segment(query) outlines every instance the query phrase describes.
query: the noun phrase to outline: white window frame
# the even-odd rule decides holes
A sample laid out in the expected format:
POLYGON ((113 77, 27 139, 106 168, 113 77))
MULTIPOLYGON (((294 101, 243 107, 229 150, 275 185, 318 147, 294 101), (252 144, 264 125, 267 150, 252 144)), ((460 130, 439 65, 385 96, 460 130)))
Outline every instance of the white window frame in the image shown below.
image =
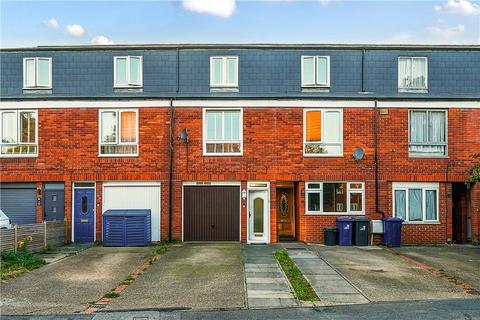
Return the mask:
POLYGON ((113 63, 114 73, 114 88, 142 88, 143 86, 143 56, 132 56, 128 55, 130 56, 115 56, 114 59, 113 63), (140 60, 140 67, 139 76, 140 82, 138 83, 131 83, 130 80, 130 59, 132 58, 139 58, 140 60), (116 67, 118 58, 119 59, 126 59, 126 74, 127 84, 118 84, 117 81, 117 72, 116 67))
POLYGON ((304 108, 303 113, 303 157, 343 157, 343 147, 344 143, 343 134, 343 109, 316 108, 304 108), (305 153, 305 148, 307 144, 313 144, 334 145, 338 145, 338 143, 330 143, 328 144, 323 142, 325 126, 324 125, 324 113, 329 111, 340 112, 340 125, 339 129, 340 133, 340 153, 335 154, 333 153, 318 154, 310 153, 305 153), (311 111, 321 111, 321 141, 311 142, 306 142, 306 118, 307 112, 311 111))
POLYGON ((98 153, 99 157, 137 157, 139 154, 139 120, 138 109, 99 109, 98 114, 98 153), (135 112, 136 116, 136 141, 132 143, 132 142, 120 142, 121 124, 121 112, 135 112), (116 112, 116 119, 117 123, 116 128, 116 142, 102 142, 102 125, 101 121, 103 112, 116 112), (128 146, 137 145, 136 153, 128 154, 101 154, 101 148, 103 145, 108 146, 128 146))
POLYGON ((2 155, 0 151, 0 158, 13 158, 34 157, 38 157, 39 152, 38 137, 38 111, 29 109, 23 110, 12 110, 6 109, 4 110, 0 110, 0 147, 5 146, 36 146, 36 153, 28 154, 3 154, 2 155), (19 142, 20 127, 20 118, 19 113, 29 112, 34 113, 36 118, 35 125, 35 142, 33 143, 19 142), (15 113, 16 123, 17 127, 16 128, 16 141, 12 143, 2 143, 3 127, 3 113, 15 113))
POLYGON ((330 86, 330 56, 312 55, 302 55, 301 58, 301 79, 302 87, 308 88, 311 87, 329 88, 330 86), (314 83, 307 83, 305 82, 303 77, 304 71, 304 59, 306 58, 314 58, 314 70, 313 68, 314 76, 313 74, 314 83), (318 59, 320 58, 324 59, 325 57, 327 61, 327 82, 325 83, 319 83, 317 78, 318 70, 318 59))
POLYGON ((52 89, 52 58, 50 57, 24 57, 23 60, 23 89, 27 90, 32 89, 52 89), (47 60, 49 63, 49 73, 48 77, 49 81, 48 85, 39 85, 38 82, 38 60, 47 60), (30 87, 27 83, 27 76, 26 61, 29 60, 34 60, 35 66, 35 72, 34 76, 35 80, 35 85, 31 86, 30 87))
POLYGON ((305 215, 333 215, 335 216, 340 215, 365 215, 365 182, 359 181, 306 181, 305 184, 305 215), (347 187, 346 193, 347 203, 347 211, 343 212, 323 212, 323 187, 324 183, 346 183, 347 187), (362 193, 362 211, 351 211, 350 208, 351 201, 350 196, 353 193, 362 193), (320 209, 319 211, 309 211, 308 206, 308 195, 311 193, 319 193, 320 209), (350 184, 361 184, 363 188, 359 189, 352 189, 350 184), (320 188, 313 189, 308 186, 311 184, 319 184, 320 188))
POLYGON ((428 90, 428 57, 424 56, 399 56, 397 59, 398 85, 398 89, 404 91, 413 91, 411 92, 420 91, 424 91, 428 90), (413 80, 413 59, 421 59, 425 60, 425 87, 420 87, 402 86, 401 82, 401 75, 399 65, 401 59, 407 59, 411 60, 411 66, 410 75, 413 80))
MULTIPOLYGON (((203 154, 203 156, 243 156, 243 108, 203 108, 202 123, 203 121, 202 128, 203 154), (207 140, 207 128, 206 115, 208 111, 220 112, 223 111, 240 111, 239 120, 240 121, 239 128, 239 136, 240 140, 207 140), (240 152, 230 153, 226 152, 218 153, 207 153, 206 147, 208 143, 240 143, 240 152)), ((224 121, 222 121, 222 137, 224 134, 225 129, 224 126, 224 121)))
MULTIPOLYGON (((408 109, 408 147, 409 157, 414 158, 448 158, 448 110, 442 109, 408 109), (445 116, 445 143, 441 143, 437 144, 433 143, 417 143, 411 142, 411 115, 412 111, 423 111, 427 112, 427 122, 430 118, 428 114, 432 112, 444 112, 445 116), (418 153, 410 153, 410 145, 415 145, 433 146, 440 145, 445 147, 445 151, 444 155, 436 155, 425 153, 426 154, 418 153)), ((427 123, 428 127, 431 124, 427 123)))
POLYGON ((440 222, 439 218, 440 214, 439 202, 440 196, 440 192, 439 183, 433 183, 411 182, 392 182, 392 212, 393 217, 396 217, 395 204, 395 191, 405 191, 405 217, 404 224, 439 224, 440 222), (409 221, 409 201, 408 190, 411 189, 422 189, 422 221, 409 221), (436 191, 436 211, 437 219, 433 220, 426 220, 426 191, 436 191))
POLYGON ((239 57, 236 55, 226 55, 222 56, 210 56, 210 87, 215 88, 237 88, 239 87, 238 82, 239 84, 239 57), (236 75, 236 83, 232 84, 228 84, 227 81, 227 58, 234 58, 236 61, 237 68, 236 69, 237 74, 236 75), (216 59, 222 59, 222 69, 223 71, 222 76, 222 83, 218 84, 213 83, 213 60, 216 59))

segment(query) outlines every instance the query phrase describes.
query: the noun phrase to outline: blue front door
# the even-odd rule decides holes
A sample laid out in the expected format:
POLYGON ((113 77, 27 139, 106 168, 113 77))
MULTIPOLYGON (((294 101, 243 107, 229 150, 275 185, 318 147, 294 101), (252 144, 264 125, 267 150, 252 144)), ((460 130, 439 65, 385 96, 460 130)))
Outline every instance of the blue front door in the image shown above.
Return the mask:
POLYGON ((94 195, 94 189, 74 189, 74 243, 88 243, 94 241, 94 223, 95 215, 94 210, 95 206, 94 195))

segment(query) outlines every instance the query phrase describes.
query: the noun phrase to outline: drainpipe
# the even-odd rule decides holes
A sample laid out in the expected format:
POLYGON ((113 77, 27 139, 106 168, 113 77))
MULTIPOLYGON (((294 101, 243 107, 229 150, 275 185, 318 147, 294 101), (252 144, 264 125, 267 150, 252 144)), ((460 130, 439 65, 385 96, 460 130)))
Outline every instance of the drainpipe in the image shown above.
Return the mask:
POLYGON ((169 242, 172 242, 172 216, 173 212, 172 208, 173 198, 173 175, 174 171, 173 167, 174 151, 174 132, 175 108, 173 102, 173 97, 170 100, 170 111, 169 109, 170 117, 170 126, 169 149, 169 233, 168 238, 169 242))
POLYGON ((381 214, 383 219, 385 217, 385 213, 384 212, 379 210, 379 191, 378 170, 379 163, 378 158, 378 105, 378 101, 376 98, 374 101, 374 154, 375 176, 375 208, 376 212, 381 214))

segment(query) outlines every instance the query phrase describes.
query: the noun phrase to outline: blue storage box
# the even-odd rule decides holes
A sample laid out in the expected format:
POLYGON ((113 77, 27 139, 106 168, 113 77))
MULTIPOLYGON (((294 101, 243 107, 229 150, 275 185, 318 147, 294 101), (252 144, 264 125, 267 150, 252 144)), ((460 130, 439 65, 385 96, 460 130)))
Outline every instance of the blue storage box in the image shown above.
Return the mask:
POLYGON ((103 213, 103 246, 110 246, 125 247, 130 246, 146 246, 150 244, 151 240, 151 209, 110 209, 103 213))

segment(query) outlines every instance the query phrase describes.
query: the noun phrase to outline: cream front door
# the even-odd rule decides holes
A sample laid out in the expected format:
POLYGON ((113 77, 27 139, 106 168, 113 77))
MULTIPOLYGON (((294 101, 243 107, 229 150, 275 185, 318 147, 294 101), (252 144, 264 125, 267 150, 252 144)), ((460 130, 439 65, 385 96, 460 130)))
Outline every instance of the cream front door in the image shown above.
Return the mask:
POLYGON ((268 195, 268 190, 249 190, 249 210, 248 214, 249 228, 249 242, 268 242, 268 230, 269 218, 268 195))

